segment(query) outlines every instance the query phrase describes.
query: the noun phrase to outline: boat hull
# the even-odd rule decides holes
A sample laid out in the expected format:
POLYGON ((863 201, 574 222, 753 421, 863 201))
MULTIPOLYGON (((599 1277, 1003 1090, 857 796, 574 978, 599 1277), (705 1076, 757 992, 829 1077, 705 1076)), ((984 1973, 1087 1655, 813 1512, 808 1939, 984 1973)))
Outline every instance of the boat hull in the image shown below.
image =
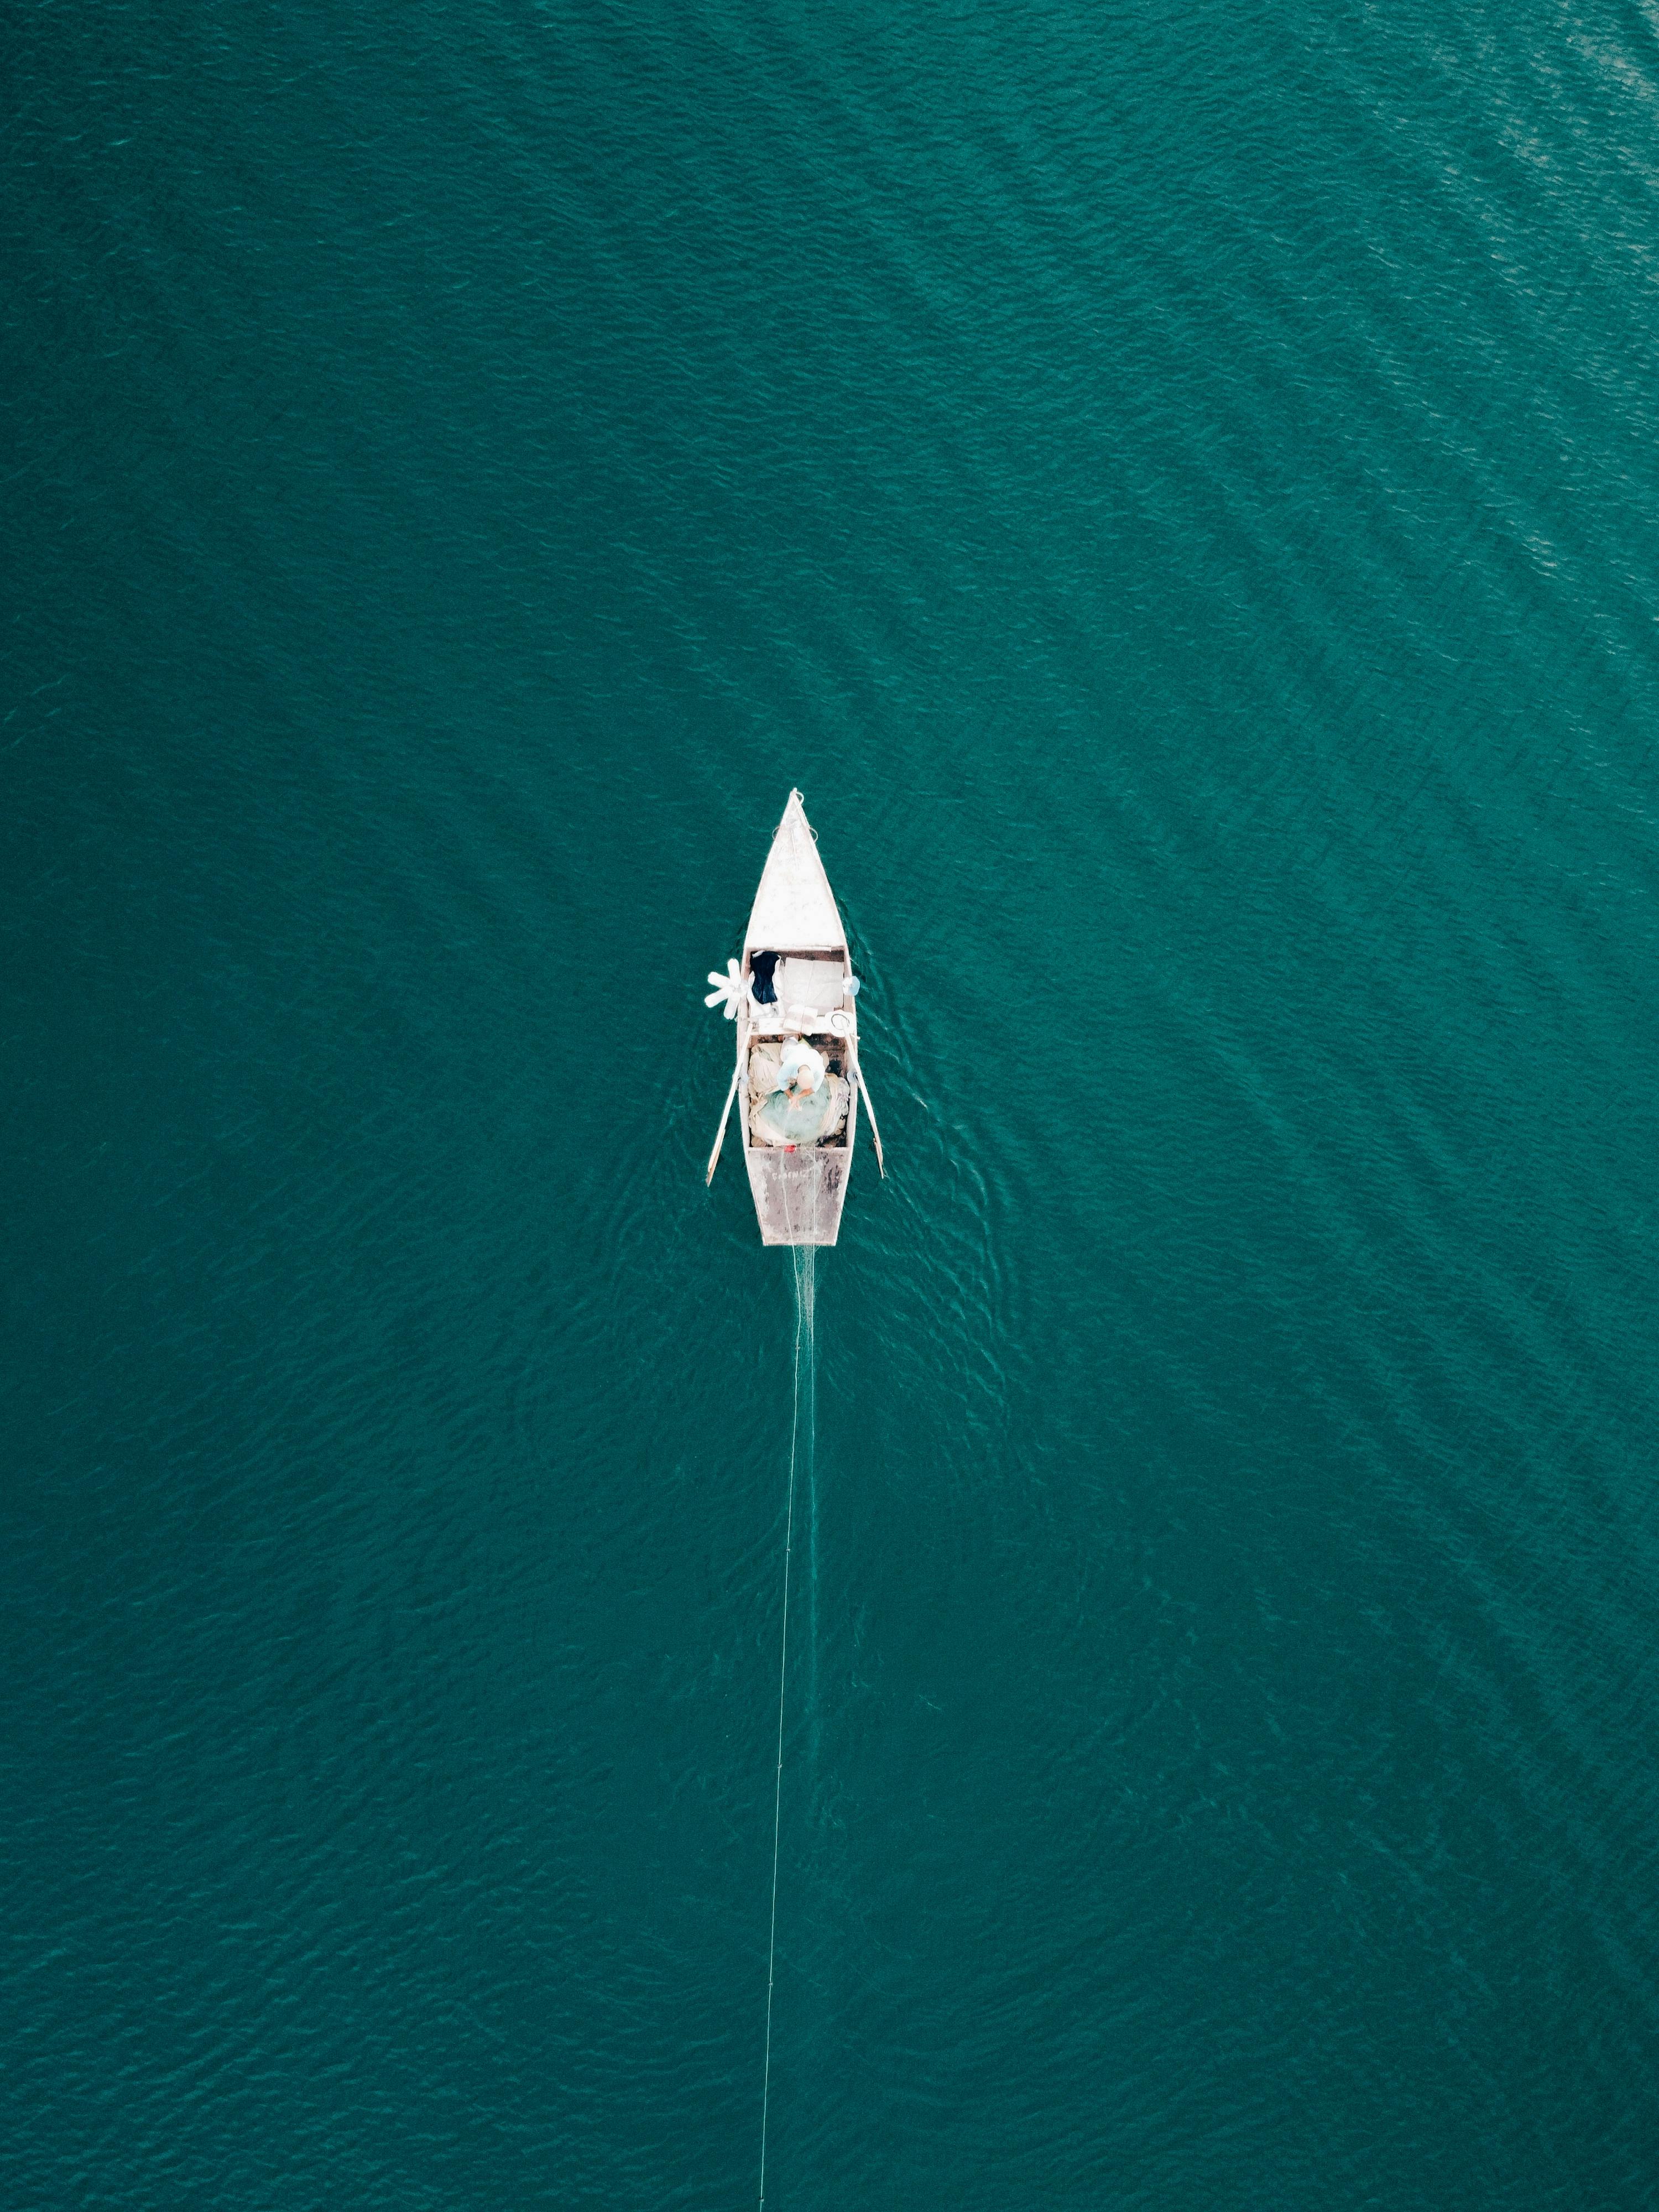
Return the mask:
MULTIPOLYGON (((735 1102, 751 1194, 764 1245, 834 1245, 837 1241, 859 1120, 856 982, 850 978, 845 930, 798 789, 793 792, 775 835, 744 937, 743 962, 727 963, 738 980, 736 1062, 727 1112, 735 1102), (760 1041, 783 1049, 793 1038, 812 1042, 848 1091, 844 1132, 817 1144, 784 1146, 768 1143, 754 1121, 759 1094, 750 1088, 750 1049, 760 1041), (777 987, 764 1002, 753 996, 755 955, 764 952, 780 965, 763 971, 777 987), (826 957, 840 969, 824 974, 826 957)), ((726 1127, 724 1120, 708 1170, 711 1179, 726 1127)), ((764 1081, 776 1081, 775 1054, 770 1071, 764 1081)), ((711 970, 710 981, 726 990, 721 978, 711 970)))

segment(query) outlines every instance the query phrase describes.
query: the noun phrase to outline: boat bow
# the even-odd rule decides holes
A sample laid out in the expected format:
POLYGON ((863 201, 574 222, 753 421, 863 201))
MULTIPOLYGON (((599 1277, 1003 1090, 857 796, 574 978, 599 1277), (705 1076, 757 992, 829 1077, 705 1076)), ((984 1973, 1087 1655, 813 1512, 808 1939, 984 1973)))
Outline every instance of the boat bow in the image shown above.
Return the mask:
POLYGON ((758 949, 784 949, 797 952, 842 951, 846 942, 842 921, 799 789, 793 791, 774 837, 744 939, 745 953, 758 949))

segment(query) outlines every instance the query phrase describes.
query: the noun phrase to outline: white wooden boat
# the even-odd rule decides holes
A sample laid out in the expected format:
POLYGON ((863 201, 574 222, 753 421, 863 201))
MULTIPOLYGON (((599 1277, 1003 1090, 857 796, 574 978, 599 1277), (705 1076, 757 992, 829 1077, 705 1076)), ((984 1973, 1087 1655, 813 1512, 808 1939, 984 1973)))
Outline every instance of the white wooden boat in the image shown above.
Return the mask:
POLYGON ((859 1057, 855 979, 850 969, 844 929, 799 790, 792 792, 772 843, 744 936, 742 961, 728 961, 726 977, 711 971, 708 1005, 722 1004, 736 1027, 736 1064, 707 1173, 711 1182, 734 1106, 763 1240, 768 1245, 834 1245, 837 1239, 862 1103, 883 1175, 881 1143, 859 1057), (803 1085, 821 1062, 823 1078, 808 1095, 803 1085), (781 1090, 779 1073, 798 1078, 796 1092, 781 1090), (811 1133, 791 1142, 796 1120, 811 1133))

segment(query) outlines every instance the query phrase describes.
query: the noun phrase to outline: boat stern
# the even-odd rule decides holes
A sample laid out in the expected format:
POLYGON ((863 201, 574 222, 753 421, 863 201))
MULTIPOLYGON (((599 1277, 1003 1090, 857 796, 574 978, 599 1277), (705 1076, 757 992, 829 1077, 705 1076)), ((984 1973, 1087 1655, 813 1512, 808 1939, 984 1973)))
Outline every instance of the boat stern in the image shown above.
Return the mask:
POLYGON ((744 1155, 763 1242, 764 1245, 832 1246, 837 1243, 851 1151, 840 1147, 782 1148, 749 1146, 744 1155))

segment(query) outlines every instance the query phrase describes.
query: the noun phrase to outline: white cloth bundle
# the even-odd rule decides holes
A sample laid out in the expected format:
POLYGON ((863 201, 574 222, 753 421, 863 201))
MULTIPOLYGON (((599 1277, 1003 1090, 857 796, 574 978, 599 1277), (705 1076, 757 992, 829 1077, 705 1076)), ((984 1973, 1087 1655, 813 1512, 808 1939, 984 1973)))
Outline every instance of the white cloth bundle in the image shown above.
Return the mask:
POLYGON ((759 1042, 752 1048, 750 1060, 749 1085, 751 1099, 758 1102, 773 1091, 781 1087, 781 1045, 775 1042, 759 1042))
POLYGON ((839 961, 797 957, 781 959, 774 975, 779 1006, 789 1010, 799 1008, 809 1015, 827 1012, 842 1006, 845 988, 843 967, 839 961))

